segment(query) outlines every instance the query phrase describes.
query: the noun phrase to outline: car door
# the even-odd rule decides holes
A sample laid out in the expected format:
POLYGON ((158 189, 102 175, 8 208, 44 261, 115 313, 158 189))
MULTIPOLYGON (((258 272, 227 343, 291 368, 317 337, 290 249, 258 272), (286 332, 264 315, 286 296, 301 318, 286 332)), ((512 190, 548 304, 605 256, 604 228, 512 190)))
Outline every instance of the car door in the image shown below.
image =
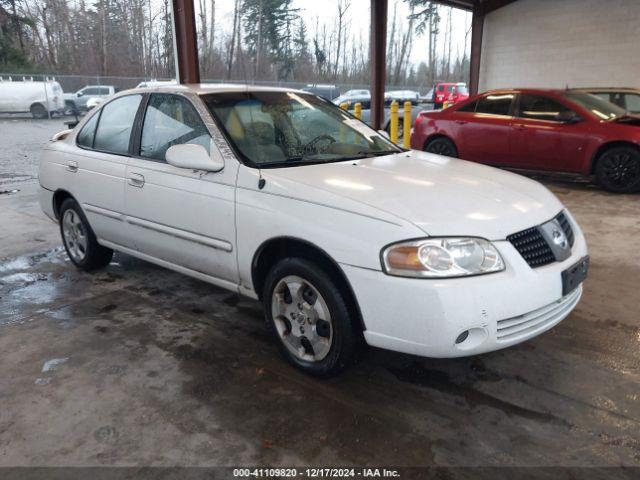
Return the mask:
POLYGON ((65 158, 66 165, 67 187, 80 203, 98 239, 107 241, 116 245, 133 248, 133 243, 124 222, 124 194, 125 176, 134 122, 143 97, 139 93, 116 98, 91 117, 80 131, 76 139, 77 154, 65 158))
POLYGON ((76 102, 79 107, 86 108, 87 101, 91 98, 97 96, 99 92, 99 88, 95 87, 86 87, 79 92, 81 94, 78 98, 77 102, 76 102))
POLYGON ((510 93, 492 93, 481 97, 473 104, 476 108, 473 112, 458 110, 453 119, 455 131, 456 144, 460 158, 479 162, 491 165, 507 165, 509 161, 509 136, 511 127, 513 102, 516 94, 510 93))
POLYGON ((97 95, 94 96, 104 99, 110 95, 110 87, 100 87, 99 86, 97 95))
POLYGON ((126 175, 127 179, 125 199, 128 225, 135 240, 136 250, 154 259, 214 277, 224 282, 237 283, 237 265, 235 257, 235 180, 238 164, 227 164, 221 172, 194 171, 175 167, 166 162, 165 155, 170 146, 187 143, 203 145, 211 154, 219 154, 206 126, 193 104, 184 96, 175 94, 155 93, 148 97, 144 113, 140 115, 138 139, 133 156, 129 160, 126 175))
POLYGON ((586 145, 586 135, 584 122, 574 121, 563 121, 562 118, 579 117, 570 107, 547 95, 539 94, 523 93, 519 95, 510 139, 511 159, 509 166, 527 169, 572 172, 580 172, 586 145))

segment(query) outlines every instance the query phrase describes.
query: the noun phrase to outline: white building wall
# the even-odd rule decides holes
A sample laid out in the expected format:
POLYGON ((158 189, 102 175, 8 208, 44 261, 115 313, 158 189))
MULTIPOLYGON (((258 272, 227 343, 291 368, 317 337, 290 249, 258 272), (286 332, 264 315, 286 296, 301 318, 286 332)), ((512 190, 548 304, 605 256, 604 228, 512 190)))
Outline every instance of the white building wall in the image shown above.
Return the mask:
POLYGON ((518 0, 485 16, 480 74, 480 91, 496 88, 519 87, 545 87, 556 88, 588 86, 613 86, 640 87, 640 0, 518 0))

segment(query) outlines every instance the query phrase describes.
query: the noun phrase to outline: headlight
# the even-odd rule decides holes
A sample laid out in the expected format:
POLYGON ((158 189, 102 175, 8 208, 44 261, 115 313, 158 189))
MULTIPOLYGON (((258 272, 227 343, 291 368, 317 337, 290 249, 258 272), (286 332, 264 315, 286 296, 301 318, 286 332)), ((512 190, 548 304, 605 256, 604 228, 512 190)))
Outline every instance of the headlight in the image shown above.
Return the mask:
POLYGON ((398 243, 385 248, 382 252, 382 258, 383 268, 387 274, 401 276, 431 278, 456 277, 496 272, 504 270, 504 263, 498 251, 489 241, 479 238, 452 237, 450 238, 432 238, 398 243))

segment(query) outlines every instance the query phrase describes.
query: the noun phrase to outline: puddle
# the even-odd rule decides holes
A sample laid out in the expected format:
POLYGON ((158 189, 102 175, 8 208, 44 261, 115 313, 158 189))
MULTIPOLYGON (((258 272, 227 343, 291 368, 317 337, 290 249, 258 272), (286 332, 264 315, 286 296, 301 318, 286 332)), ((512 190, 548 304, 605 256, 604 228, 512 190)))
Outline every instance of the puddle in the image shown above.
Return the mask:
POLYGON ((16 273, 14 274, 8 275, 0 278, 0 282, 5 283, 17 283, 29 285, 34 283, 37 281, 44 281, 48 279, 48 275, 41 273, 16 273))
POLYGON ((56 358, 48 360, 43 364, 42 371, 44 373, 55 370, 59 365, 66 363, 69 359, 68 357, 63 357, 65 358, 56 358))
POLYGON ((551 423, 566 426, 570 426, 566 421, 555 416, 551 413, 538 411, 511 403, 478 390, 469 385, 455 381, 448 373, 440 370, 427 369, 418 362, 402 368, 389 368, 390 372, 400 381, 436 390, 452 396, 463 398, 471 410, 479 406, 483 406, 499 410, 510 416, 515 416, 542 423, 551 423))
POLYGON ((19 257, 0 264, 0 272, 8 272, 18 270, 23 270, 29 268, 30 264, 27 257, 19 257))

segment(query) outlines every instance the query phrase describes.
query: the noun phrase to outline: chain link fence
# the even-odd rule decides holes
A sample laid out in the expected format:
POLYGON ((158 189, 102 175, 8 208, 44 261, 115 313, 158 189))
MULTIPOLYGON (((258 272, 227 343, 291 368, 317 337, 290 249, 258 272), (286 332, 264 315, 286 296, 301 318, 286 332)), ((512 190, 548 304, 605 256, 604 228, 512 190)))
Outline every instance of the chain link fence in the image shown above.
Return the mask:
MULTIPOLYGON (((175 79, 137 76, 66 75, 44 74, 18 74, 10 73, 0 73, 0 116, 30 115, 36 118, 50 118, 55 115, 71 115, 86 110, 87 101, 91 97, 105 97, 115 92, 161 82, 175 82, 175 79)), ((350 90, 368 90, 370 86, 365 84, 345 83, 328 85, 325 81, 314 84, 307 82, 293 82, 258 80, 250 80, 203 79, 202 83, 230 83, 293 88, 299 89, 317 86, 328 90, 334 98, 340 94, 350 90)), ((413 91, 425 95, 425 86, 388 86, 386 91, 413 91)))

